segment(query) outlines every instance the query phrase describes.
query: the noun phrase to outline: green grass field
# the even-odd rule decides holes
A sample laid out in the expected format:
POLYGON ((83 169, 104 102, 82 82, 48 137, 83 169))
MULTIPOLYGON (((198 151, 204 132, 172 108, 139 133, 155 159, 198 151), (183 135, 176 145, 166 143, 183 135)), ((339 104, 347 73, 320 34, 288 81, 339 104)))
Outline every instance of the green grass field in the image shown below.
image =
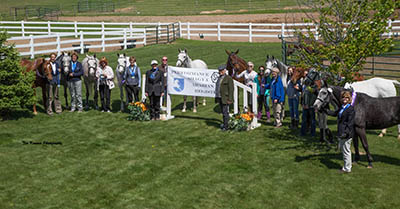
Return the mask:
MULTIPOLYGON (((297 6, 297 1, 293 0, 161 0, 110 0, 105 1, 93 0, 61 0, 57 1, 47 0, 23 0, 17 1, 7 0, 3 0, 3 7, 0 8, 0 13, 4 19, 13 19, 14 10, 11 9, 14 7, 23 7, 27 6, 28 10, 28 16, 33 17, 37 12, 31 8, 39 9, 39 7, 46 8, 56 8, 61 11, 63 15, 71 16, 72 15, 89 15, 96 16, 100 14, 113 15, 158 15, 190 15, 203 14, 203 12, 218 10, 223 10, 228 13, 237 14, 241 9, 240 13, 259 13, 282 12, 284 8, 297 6), (110 12, 112 7, 115 9, 114 12, 110 12), (80 1, 79 8, 77 6, 80 1)), ((23 18, 25 15, 25 10, 18 10, 18 18, 23 18)))
MULTIPOLYGON (((397 132, 394 127, 389 129, 388 137, 381 139, 376 136, 379 131, 368 131, 370 150, 375 160, 373 169, 367 169, 365 155, 360 164, 354 165, 352 174, 340 175, 337 171, 342 165, 341 155, 338 151, 319 145, 317 137, 299 137, 298 131, 293 132, 287 128, 289 119, 285 119, 285 127, 277 130, 263 118, 261 127, 249 132, 221 132, 218 128, 222 118, 217 112, 219 108, 209 98, 207 106, 200 106, 198 113, 181 113, 182 97, 173 96, 173 114, 177 117, 171 121, 137 122, 126 121, 127 113, 119 113, 119 92, 116 88, 112 92, 112 103, 113 113, 103 113, 93 110, 79 114, 66 112, 52 117, 47 116, 39 105, 40 113, 36 116, 31 115, 29 110, 21 110, 13 114, 13 119, 0 122, 0 202, 0 208, 197 208, 372 208, 398 208, 400 204, 398 196, 400 164, 400 144, 396 139, 397 132), (23 142, 61 142, 63 145, 24 145, 23 142)), ((191 57, 204 59, 211 69, 227 61, 224 49, 233 50, 240 49, 239 55, 245 59, 253 61, 256 66, 263 64, 267 53, 280 57, 280 43, 233 43, 179 40, 173 44, 144 47, 125 51, 130 56, 135 56, 143 74, 152 59, 160 60, 163 55, 168 55, 170 65, 175 65, 178 48, 187 48, 191 57)), ((115 67, 117 57, 115 52, 100 54, 110 60, 111 66, 115 67)), ((336 131, 336 120, 329 118, 330 128, 336 131)))

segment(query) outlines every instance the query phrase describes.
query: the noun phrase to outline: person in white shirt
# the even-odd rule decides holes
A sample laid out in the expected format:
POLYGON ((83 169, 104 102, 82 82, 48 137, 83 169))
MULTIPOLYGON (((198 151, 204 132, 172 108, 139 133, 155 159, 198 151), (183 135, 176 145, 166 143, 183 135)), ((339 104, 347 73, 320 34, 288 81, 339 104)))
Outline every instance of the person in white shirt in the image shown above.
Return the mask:
POLYGON ((104 56, 100 61, 100 68, 99 66, 96 72, 96 78, 98 79, 97 83, 97 87, 100 93, 100 97, 102 108, 101 106, 102 112, 111 112, 110 103, 111 94, 111 90, 115 85, 113 81, 114 77, 114 74, 112 69, 109 65, 108 67, 108 62, 106 58, 104 56))
MULTIPOLYGON (((238 75, 236 75, 236 78, 239 78, 244 77, 245 83, 245 85, 250 86, 248 87, 252 88, 252 85, 256 85, 255 80, 258 74, 254 70, 254 65, 252 62, 248 62, 248 66, 249 66, 247 70, 245 71, 244 71, 238 75)), ((249 92, 248 94, 248 98, 249 110, 252 110, 252 96, 249 92)))

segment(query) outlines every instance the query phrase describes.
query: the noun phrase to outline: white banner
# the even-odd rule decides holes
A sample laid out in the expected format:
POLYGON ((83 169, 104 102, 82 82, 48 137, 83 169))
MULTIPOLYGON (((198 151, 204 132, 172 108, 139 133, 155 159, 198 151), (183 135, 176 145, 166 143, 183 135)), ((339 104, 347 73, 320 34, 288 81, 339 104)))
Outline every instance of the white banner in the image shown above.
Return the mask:
POLYGON ((187 68, 176 67, 168 66, 168 73, 167 80, 168 92, 169 94, 180 95, 196 96, 209 97, 215 97, 215 83, 217 82, 219 75, 218 70, 187 68))

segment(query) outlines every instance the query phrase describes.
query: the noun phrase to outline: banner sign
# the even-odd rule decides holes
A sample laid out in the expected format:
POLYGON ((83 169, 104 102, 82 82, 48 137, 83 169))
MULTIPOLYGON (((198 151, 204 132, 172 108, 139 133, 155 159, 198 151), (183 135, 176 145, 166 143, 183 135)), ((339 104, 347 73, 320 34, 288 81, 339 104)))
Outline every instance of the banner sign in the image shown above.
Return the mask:
POLYGON ((168 91, 169 94, 180 95, 196 96, 207 97, 215 97, 215 86, 219 76, 218 70, 187 68, 175 67, 169 66, 168 69, 167 81, 168 91))

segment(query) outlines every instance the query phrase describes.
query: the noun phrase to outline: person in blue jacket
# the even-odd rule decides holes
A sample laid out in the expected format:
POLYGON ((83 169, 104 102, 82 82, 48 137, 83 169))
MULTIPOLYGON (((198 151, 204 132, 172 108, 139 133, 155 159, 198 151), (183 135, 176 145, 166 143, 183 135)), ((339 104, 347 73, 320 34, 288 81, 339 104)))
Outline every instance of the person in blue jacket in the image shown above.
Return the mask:
POLYGON ((74 112, 78 108, 78 112, 82 112, 83 108, 82 103, 82 94, 81 96, 82 88, 82 84, 81 77, 83 74, 83 69, 82 65, 78 60, 78 56, 75 52, 71 56, 71 63, 69 67, 69 70, 67 78, 68 86, 70 91, 71 97, 71 111, 69 112, 74 112))
POLYGON ((278 68, 273 68, 272 71, 272 77, 273 77, 271 85, 271 99, 273 103, 272 109, 273 109, 274 116, 275 120, 274 122, 275 128, 279 128, 282 127, 282 123, 281 112, 284 111, 283 105, 285 98, 285 94, 283 85, 280 75, 279 77, 279 72, 280 72, 278 68))

